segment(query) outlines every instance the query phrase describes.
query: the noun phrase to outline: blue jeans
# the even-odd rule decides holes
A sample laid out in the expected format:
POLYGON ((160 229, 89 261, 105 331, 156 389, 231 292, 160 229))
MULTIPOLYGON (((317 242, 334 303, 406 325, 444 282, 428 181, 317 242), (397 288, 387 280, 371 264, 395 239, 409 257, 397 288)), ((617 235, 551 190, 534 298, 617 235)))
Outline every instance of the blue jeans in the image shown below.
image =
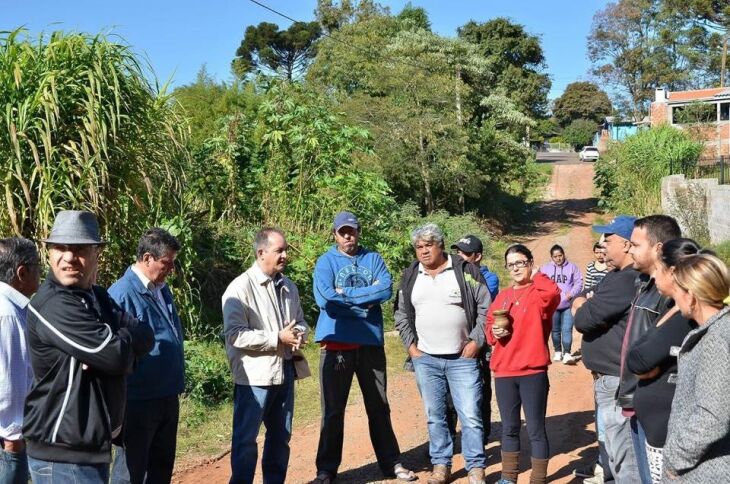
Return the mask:
POLYGON ((632 434, 632 442, 637 461, 637 463, 639 474, 642 484, 653 484, 650 471, 646 447, 646 436, 643 428, 635 415, 630 419, 630 423, 632 434))
POLYGON ((555 311, 553 315, 552 332, 552 339, 555 352, 571 353, 573 322, 573 318, 569 306, 568 308, 555 311))
POLYGON ((614 376, 602 375, 594 383, 594 389, 597 408, 598 418, 602 425, 606 451, 609 460, 608 464, 617 483, 630 483, 637 482, 638 470, 637 463, 632 441, 630 423, 630 419, 623 416, 622 410, 616 403, 615 397, 619 384, 619 378, 614 376))
POLYGON ((447 393, 450 392, 462 429, 462 452, 464 456, 466 470, 486 467, 486 457, 484 451, 481 411, 482 389, 477 359, 463 358, 458 355, 436 356, 425 353, 421 356, 413 359, 417 384, 423 400, 428 420, 429 442, 429 450, 432 464, 452 466, 453 444, 447 420, 447 393))
POLYGON ((109 477, 109 464, 76 464, 45 461, 28 457, 28 463, 33 484, 55 484, 62 483, 93 484, 100 483, 107 484, 109 477))
POLYGON ((280 484, 285 482, 290 452, 289 443, 291 436, 294 399, 294 369, 292 361, 285 361, 284 366, 284 379, 282 384, 266 386, 235 385, 231 459, 232 476, 230 480, 231 484, 253 483, 258 455, 256 439, 262 422, 266 428, 262 461, 263 483, 268 484, 280 484))
POLYGON ((13 453, 3 450, 0 444, 0 484, 27 484, 28 480, 28 471, 27 456, 25 452, 19 453, 13 453))

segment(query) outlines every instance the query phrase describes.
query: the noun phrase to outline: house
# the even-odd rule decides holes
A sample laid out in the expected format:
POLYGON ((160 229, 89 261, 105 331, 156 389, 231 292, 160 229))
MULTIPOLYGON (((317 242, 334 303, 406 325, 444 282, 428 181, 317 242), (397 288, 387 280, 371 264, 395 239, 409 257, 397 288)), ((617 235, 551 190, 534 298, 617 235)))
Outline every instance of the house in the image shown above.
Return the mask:
POLYGON ((671 92, 661 88, 655 90, 655 101, 651 103, 650 120, 651 126, 667 123, 683 129, 691 129, 705 141, 704 157, 714 157, 722 155, 730 155, 730 87, 671 92))
POLYGON ((610 140, 617 141, 622 141, 628 137, 636 133, 639 128, 636 123, 626 121, 622 121, 612 116, 606 117, 599 130, 595 135, 593 141, 593 145, 597 147, 600 152, 604 152, 608 147, 608 143, 610 140))

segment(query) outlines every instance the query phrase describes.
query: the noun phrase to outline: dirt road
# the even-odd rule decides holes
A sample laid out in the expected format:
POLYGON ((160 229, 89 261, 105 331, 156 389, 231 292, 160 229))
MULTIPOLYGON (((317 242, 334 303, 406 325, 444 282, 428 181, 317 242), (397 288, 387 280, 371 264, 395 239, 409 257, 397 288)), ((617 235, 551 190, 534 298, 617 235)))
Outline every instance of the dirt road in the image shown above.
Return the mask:
MULTIPOLYGON (((594 214, 590 213, 596 202, 592 198, 592 164, 556 164, 547 199, 539 208, 540 222, 533 233, 518 236, 515 241, 524 242, 534 251, 537 263, 547 261, 549 248, 556 242, 565 248, 567 257, 583 269, 591 259, 593 239, 590 227, 594 214)), ((580 363, 575 366, 551 365, 549 372, 551 386, 548 404, 547 428, 552 457, 549 467, 549 481, 560 483, 572 482, 572 470, 589 462, 594 454, 592 383, 589 372, 580 363)), ((428 455, 428 438, 423 407, 412 374, 399 374, 389 381, 389 395, 392 411, 392 418, 403 456, 404 464, 417 472, 421 482, 425 482, 430 470, 428 455)), ((382 482, 399 482, 382 480, 370 442, 366 415, 361 402, 348 407, 345 427, 346 437, 338 482, 347 483, 382 482)), ((317 423, 294 429, 288 481, 294 483, 309 482, 315 475, 315 458, 319 432, 317 423)), ((177 474, 173 482, 184 484, 210 484, 227 482, 230 475, 230 456, 226 455, 217 461, 177 474)), ((497 406, 493 401, 493 427, 488 452, 487 482, 496 482, 499 478, 500 427, 497 406)), ((461 482, 466 476, 461 455, 455 455, 453 468, 454 482, 461 482)), ((529 458, 523 450, 519 483, 527 483, 529 479, 529 458)), ((525 430, 523 426, 523 449, 529 449, 525 430)), ((580 345, 579 335, 575 333, 574 349, 580 345)), ((257 482, 261 482, 257 471, 257 482)))

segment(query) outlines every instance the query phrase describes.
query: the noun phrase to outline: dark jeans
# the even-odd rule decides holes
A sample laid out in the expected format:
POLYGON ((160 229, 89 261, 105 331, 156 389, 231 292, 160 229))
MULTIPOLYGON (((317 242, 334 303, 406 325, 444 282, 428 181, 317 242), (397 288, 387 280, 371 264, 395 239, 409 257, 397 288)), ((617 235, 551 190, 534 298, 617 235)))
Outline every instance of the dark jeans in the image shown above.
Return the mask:
MULTIPOLYGON (((487 445, 489 436, 491 432, 491 402, 492 398, 491 371, 489 365, 489 361, 480 358, 479 362, 480 366, 480 374, 482 386, 482 401, 481 408, 483 428, 483 444, 487 445)), ((447 396, 447 421, 452 438, 456 435, 457 413, 454 407, 453 400, 450 393, 447 396)))
POLYGON ((281 384, 265 386, 235 385, 231 461, 232 473, 229 484, 248 484, 253 482, 255 473, 258 455, 257 438, 261 424, 266 427, 261 464, 264 484, 281 484, 285 483, 290 453, 289 443, 291 438, 294 401, 294 382, 295 374, 293 362, 289 360, 284 362, 284 377, 281 384))
POLYGON ((25 452, 17 453, 8 452, 2 449, 2 439, 0 439, 0 484, 27 484, 28 480, 28 469, 27 456, 25 452))
POLYGON ((109 479, 109 464, 76 464, 57 462, 44 461, 28 457, 29 468, 33 484, 59 484, 63 483, 86 484, 106 484, 109 479))
POLYGON ((541 372, 533 375, 513 377, 501 377, 495 378, 495 384, 496 396, 502 422, 502 450, 509 452, 520 452, 520 440, 519 435, 521 423, 521 407, 524 411, 527 429, 531 445, 531 456, 538 459, 549 459, 549 446, 546 433, 545 420, 549 384, 547 372, 541 372))
POLYGON ((116 484, 170 483, 175 459, 176 439, 179 415, 179 399, 176 395, 171 397, 149 400, 127 401, 124 432, 124 447, 115 446, 115 458, 112 468, 111 483, 116 484))
POLYGON ((362 346, 356 350, 338 351, 321 350, 320 356, 321 422, 320 437, 316 460, 317 471, 327 471, 335 477, 341 461, 344 432, 344 417, 349 393, 354 375, 357 376, 368 418, 370 438, 381 470, 387 475, 391 475, 395 464, 399 461, 400 451, 392 426, 387 395, 386 361, 384 348, 380 346, 362 346))

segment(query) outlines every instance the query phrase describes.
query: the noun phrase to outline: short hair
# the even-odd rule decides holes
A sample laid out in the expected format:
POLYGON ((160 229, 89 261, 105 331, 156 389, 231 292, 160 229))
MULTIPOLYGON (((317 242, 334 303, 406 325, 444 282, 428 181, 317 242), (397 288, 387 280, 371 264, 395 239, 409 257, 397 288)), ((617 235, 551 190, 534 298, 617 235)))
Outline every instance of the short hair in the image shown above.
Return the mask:
POLYGON ((516 253, 524 255, 529 261, 533 261, 533 255, 531 251, 525 245, 521 244, 514 244, 508 248, 505 252, 504 257, 506 263, 507 257, 509 254, 516 253))
POLYGON ((444 235, 440 228, 435 223, 427 223, 413 230, 411 234, 411 241, 414 248, 419 241, 430 242, 434 242, 438 244, 442 247, 444 247, 444 235))
POLYGON ((156 260, 162 257, 169 251, 177 253, 181 250, 181 245, 178 239, 166 230, 158 227, 154 227, 149 229, 143 234, 138 243, 136 256, 138 262, 142 261, 145 253, 150 253, 156 260))
POLYGON ((562 254, 565 255, 565 252, 562 246, 556 244, 552 246, 550 250, 550 255, 554 254, 553 253, 553 252, 558 251, 562 254))
POLYGON ((692 294, 699 300, 713 307, 722 308, 724 300, 730 292, 730 272, 724 262, 714 255, 704 253, 686 256, 679 261, 675 267, 674 274, 674 280, 679 287, 692 294))
POLYGON ((18 267, 39 264, 39 256, 36 245, 30 240, 22 237, 12 237, 0 239, 0 281, 10 285, 15 278, 18 267))
POLYGON ((649 242, 654 245, 674 239, 678 239, 682 236, 680 227, 675 219, 668 215, 651 215, 637 219, 634 223, 634 228, 642 228, 646 230, 649 242))
POLYGON ((594 252, 599 249, 604 250, 604 248, 599 242, 595 242, 593 246, 593 250, 594 252))
POLYGON ((266 249, 269 245, 270 241, 269 240, 270 235, 273 233, 279 234, 282 238, 286 239, 284 233, 279 229, 271 227, 264 227, 256 233, 254 238, 253 245, 254 256, 256 256, 259 249, 266 249))

